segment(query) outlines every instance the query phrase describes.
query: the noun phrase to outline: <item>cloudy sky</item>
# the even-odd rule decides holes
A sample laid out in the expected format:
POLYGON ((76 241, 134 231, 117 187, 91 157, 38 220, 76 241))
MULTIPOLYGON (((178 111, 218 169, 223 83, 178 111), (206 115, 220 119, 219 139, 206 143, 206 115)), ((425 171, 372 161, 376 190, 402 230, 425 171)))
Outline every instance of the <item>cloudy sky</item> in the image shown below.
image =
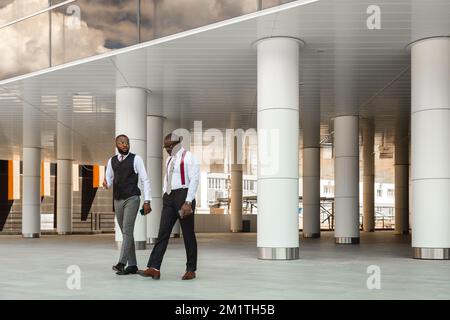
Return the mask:
MULTIPOLYGON (((66 5, 53 11, 52 18, 52 63, 55 65, 137 43, 136 10, 136 0, 79 0, 74 3, 80 8, 80 23, 75 24, 73 19, 69 17, 71 13, 66 5)), ((157 37, 164 36, 255 11, 257 7, 257 0, 141 0, 141 41, 147 41, 157 37), (156 20, 154 13, 156 9, 156 20)), ((9 27, 0 29, 1 52, 0 67, 0 79, 2 79, 48 67, 49 63, 49 14, 45 13, 9 27)), ((0 25, 47 7, 49 0, 0 0, 0 25)), ((263 0, 264 8, 290 1, 288 0, 263 0)), ((53 0, 53 4, 65 1, 63 0, 53 0)))

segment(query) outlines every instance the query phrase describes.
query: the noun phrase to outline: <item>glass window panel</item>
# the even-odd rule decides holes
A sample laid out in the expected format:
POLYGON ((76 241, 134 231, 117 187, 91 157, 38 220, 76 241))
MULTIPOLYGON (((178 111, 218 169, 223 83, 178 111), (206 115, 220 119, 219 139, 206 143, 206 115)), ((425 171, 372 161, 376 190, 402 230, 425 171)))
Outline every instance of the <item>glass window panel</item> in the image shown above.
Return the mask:
MULTIPOLYGON (((0 39, 2 46, 0 50, 2 59, 0 59, 0 79, 8 78, 35 71, 49 67, 49 33, 48 29, 49 21, 49 13, 43 13, 28 19, 0 29, 0 39)), ((1 23, 6 22, 0 19, 1 23)))

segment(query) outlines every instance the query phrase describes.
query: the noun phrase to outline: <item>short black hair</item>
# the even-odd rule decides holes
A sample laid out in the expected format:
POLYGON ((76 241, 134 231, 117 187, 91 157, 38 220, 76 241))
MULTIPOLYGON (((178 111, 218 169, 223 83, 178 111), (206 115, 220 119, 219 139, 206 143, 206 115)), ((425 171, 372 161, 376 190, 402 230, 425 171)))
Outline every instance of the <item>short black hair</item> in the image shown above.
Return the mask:
POLYGON ((119 135, 115 138, 115 140, 116 142, 119 138, 123 137, 127 139, 129 141, 128 135, 127 137, 125 134, 121 134, 119 135))
POLYGON ((176 142, 180 143, 183 139, 182 140, 182 136, 179 136, 173 133, 170 133, 165 136, 164 141, 168 141, 167 140, 172 142, 176 142))

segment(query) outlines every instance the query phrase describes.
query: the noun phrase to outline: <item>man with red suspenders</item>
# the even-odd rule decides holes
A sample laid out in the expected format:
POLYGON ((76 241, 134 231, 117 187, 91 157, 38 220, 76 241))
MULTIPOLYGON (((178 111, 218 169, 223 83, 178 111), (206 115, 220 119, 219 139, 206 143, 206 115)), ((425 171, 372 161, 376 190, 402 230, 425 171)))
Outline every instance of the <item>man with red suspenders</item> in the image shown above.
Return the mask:
POLYGON ((168 243, 172 229, 178 218, 182 229, 187 258, 186 271, 181 280, 190 280, 195 278, 195 272, 197 268, 197 245, 194 227, 195 196, 199 184, 200 170, 200 166, 199 162, 193 154, 182 147, 181 143, 182 138, 172 133, 166 136, 164 140, 164 147, 170 156, 166 162, 166 174, 164 178, 164 185, 163 206, 159 231, 157 240, 152 251, 147 265, 148 269, 138 273, 145 277, 151 277, 156 280, 160 278, 160 268, 168 243))

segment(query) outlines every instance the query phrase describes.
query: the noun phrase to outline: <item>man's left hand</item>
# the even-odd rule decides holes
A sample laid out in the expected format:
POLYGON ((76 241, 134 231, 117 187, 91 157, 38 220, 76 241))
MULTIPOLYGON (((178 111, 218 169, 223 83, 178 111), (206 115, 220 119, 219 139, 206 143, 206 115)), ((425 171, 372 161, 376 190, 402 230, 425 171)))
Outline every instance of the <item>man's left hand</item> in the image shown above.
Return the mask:
POLYGON ((185 202, 182 206, 181 208, 183 217, 187 216, 193 213, 192 206, 191 204, 185 202))

